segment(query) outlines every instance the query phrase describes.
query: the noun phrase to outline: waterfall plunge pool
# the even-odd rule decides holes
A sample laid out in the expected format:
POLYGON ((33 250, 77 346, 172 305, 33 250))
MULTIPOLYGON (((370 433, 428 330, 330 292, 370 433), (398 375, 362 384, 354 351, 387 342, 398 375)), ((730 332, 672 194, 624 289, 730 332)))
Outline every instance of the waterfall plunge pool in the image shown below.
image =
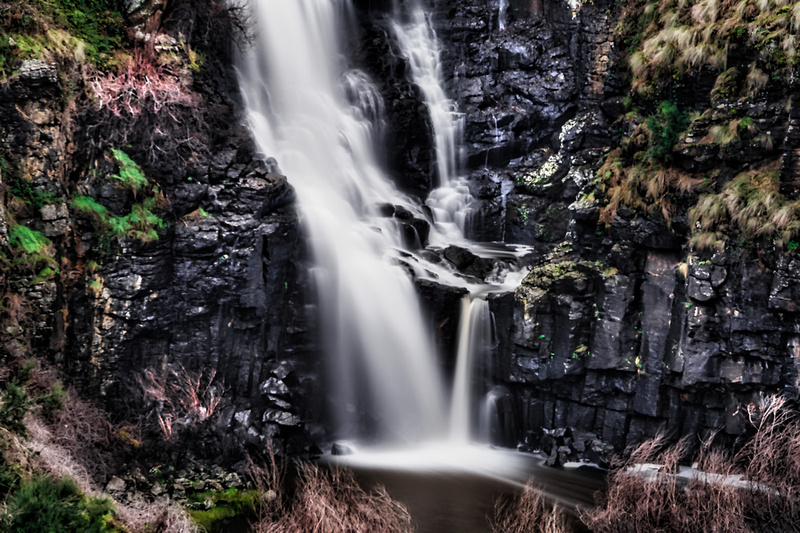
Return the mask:
POLYGON ((345 466, 354 470, 359 480, 366 487, 377 484, 383 484, 391 496, 407 506, 419 533, 486 533, 491 531, 490 520, 494 513, 495 502, 499 497, 519 494, 528 479, 532 479, 551 501, 558 502, 565 510, 572 511, 578 506, 594 506, 594 494, 604 487, 605 472, 589 466, 554 468, 544 466, 544 456, 503 449, 495 449, 485 445, 470 445, 442 442, 443 443, 399 449, 375 449, 357 450, 352 455, 336 456, 325 455, 322 460, 324 464, 345 466))

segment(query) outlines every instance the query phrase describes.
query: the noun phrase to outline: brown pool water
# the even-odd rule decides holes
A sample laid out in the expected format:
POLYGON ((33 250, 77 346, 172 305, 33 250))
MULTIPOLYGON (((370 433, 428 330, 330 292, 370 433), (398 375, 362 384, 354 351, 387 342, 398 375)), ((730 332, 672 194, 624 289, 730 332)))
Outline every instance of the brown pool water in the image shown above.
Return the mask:
POLYGON ((551 498, 569 509, 593 505, 595 493, 603 487, 603 472, 593 468, 552 468, 543 466, 543 457, 511 451, 482 449, 465 452, 459 449, 438 458, 425 451, 411 452, 359 457, 359 454, 342 458, 327 458, 327 461, 344 464, 353 469, 360 481, 367 485, 380 483, 386 487, 390 495, 407 506, 420 533, 485 533, 490 531, 490 520, 493 515, 495 502, 500 496, 513 496, 521 491, 525 481, 530 478, 551 498))

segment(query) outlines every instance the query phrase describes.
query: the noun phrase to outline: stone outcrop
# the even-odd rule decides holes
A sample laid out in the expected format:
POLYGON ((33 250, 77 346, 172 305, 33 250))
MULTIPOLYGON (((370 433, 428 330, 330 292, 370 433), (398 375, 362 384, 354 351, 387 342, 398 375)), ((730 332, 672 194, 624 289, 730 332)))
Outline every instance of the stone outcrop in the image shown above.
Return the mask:
MULTIPOLYGON (((642 123, 624 115, 629 79, 613 29, 620 12, 610 1, 581 5, 552 0, 510 1, 502 19, 499 0, 434 1, 432 20, 441 43, 445 86, 465 120, 465 176, 473 197, 470 238, 530 245, 532 270, 516 293, 490 297, 496 332, 485 388, 499 417, 492 430, 498 444, 543 447, 555 464, 585 456, 597 461, 608 451, 666 430, 673 438, 721 428, 731 440, 747 430, 747 407, 774 392, 798 393, 800 347, 800 259, 795 248, 766 248, 733 241, 701 252, 687 244, 693 229, 683 195, 668 222, 658 212, 621 206, 608 224, 598 221, 604 200, 596 175, 607 154, 642 123)), ((92 221, 72 208, 72 196, 88 188, 103 206, 120 215, 137 200, 130 192, 94 180, 92 170, 109 171, 109 158, 90 147, 93 115, 76 113, 63 82, 62 64, 27 60, 15 75, 0 84, 2 184, 13 189, 22 175, 43 205, 0 205, 0 244, 7 245, 10 225, 22 224, 42 232, 54 245, 46 251, 60 271, 45 277, 27 271, 21 294, 33 312, 31 345, 64 367, 83 391, 120 413, 128 409, 129 386, 143 369, 181 369, 213 379, 223 399, 197 453, 213 457, 242 444, 262 449, 268 442, 296 454, 308 449, 313 437, 325 438, 317 423, 325 401, 320 393, 314 303, 308 296, 307 260, 290 187, 275 165, 258 157, 239 116, 234 77, 224 60, 211 58, 194 84, 212 104, 203 110, 222 130, 208 137, 206 150, 180 165, 143 163, 143 170, 161 185, 170 204, 160 213, 166 223, 152 243, 124 238, 102 251, 92 221)), ((716 169, 722 185, 748 165, 778 161, 780 192, 793 199, 798 192, 796 87, 759 93, 749 100, 725 98, 711 91, 717 73, 702 67, 676 89, 676 98, 699 113, 674 148, 674 166, 690 176, 716 169), (710 128, 729 119, 732 111, 750 118, 753 126, 725 147, 707 140, 710 128)), ((359 65, 379 90, 385 102, 384 158, 400 188, 423 199, 432 188, 435 163, 430 118, 386 18, 392 1, 357 0, 359 30, 349 37, 359 65)), ((442 367, 451 368, 462 290, 418 280, 426 315, 444 356, 442 367)), ((494 263, 456 246, 424 253, 475 280, 486 278, 494 263)), ((410 248, 424 248, 430 224, 396 205, 383 205, 380 212, 399 221, 410 248)), ((165 3, 131 1, 126 5, 143 30, 165 3)))

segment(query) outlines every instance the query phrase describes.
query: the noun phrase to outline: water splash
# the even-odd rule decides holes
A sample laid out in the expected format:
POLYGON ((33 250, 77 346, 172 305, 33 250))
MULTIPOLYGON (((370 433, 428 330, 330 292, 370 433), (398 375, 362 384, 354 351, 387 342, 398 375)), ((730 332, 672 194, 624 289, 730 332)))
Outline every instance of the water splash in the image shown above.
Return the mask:
POLYGON ((509 5, 508 0, 500 0, 498 11, 498 27, 499 31, 504 31, 506 27, 507 23, 507 12, 509 5))

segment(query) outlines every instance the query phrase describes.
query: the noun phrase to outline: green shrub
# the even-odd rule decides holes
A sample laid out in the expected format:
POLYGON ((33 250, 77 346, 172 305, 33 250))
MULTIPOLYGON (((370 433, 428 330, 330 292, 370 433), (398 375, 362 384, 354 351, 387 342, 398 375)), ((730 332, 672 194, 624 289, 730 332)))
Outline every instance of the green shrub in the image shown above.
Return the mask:
POLYGON ((19 465, 9 463, 5 456, 5 451, 0 447, 0 498, 4 499, 5 495, 16 489, 20 481, 20 469, 19 465))
POLYGON ((656 112, 645 118, 644 123, 618 148, 609 153, 604 164, 597 172, 600 188, 605 194, 605 205, 600 213, 600 222, 609 225, 620 207, 626 207, 632 210, 643 209, 653 212, 660 212, 666 222, 670 223, 679 195, 693 192, 701 182, 680 169, 671 167, 674 146, 682 133, 689 126, 689 115, 671 102, 664 101, 660 104, 656 112))
POLYGON ((671 160, 673 148, 677 142, 680 134, 685 130, 689 123, 687 113, 680 110, 674 103, 665 101, 660 104, 656 113, 647 117, 645 123, 649 132, 649 147, 646 153, 646 158, 663 163, 671 160))
POLYGON ((61 382, 57 380, 53 385, 50 391, 42 395, 38 396, 35 400, 37 404, 41 406, 44 415, 49 416, 54 412, 64 407, 64 402, 66 398, 66 393, 61 382))
MULTIPOLYGON (((9 192, 14 196, 20 199, 34 210, 38 212, 46 204, 52 203, 58 199, 57 195, 42 192, 35 189, 32 182, 20 176, 18 168, 12 163, 0 156, 0 176, 4 182, 8 187, 9 192)), ((0 61, 0 70, 2 70, 2 64, 0 61)))
POLYGON ((29 482, 22 484, 18 491, 11 496, 7 505, 4 523, 6 531, 20 533, 100 533, 119 531, 114 525, 114 507, 108 498, 87 498, 73 481, 67 478, 57 480, 43 476, 38 476, 29 482))
POLYGON ((131 238, 144 242, 150 242, 158 239, 157 229, 164 227, 164 221, 154 212, 162 205, 164 198, 159 188, 150 182, 139 166, 126 154, 122 150, 112 149, 111 153, 119 169, 118 173, 108 175, 118 181, 120 186, 136 194, 143 193, 150 194, 140 202, 134 204, 127 215, 119 216, 112 213, 90 196, 74 196, 71 202, 73 209, 91 219, 99 235, 99 247, 103 250, 108 249, 112 238, 131 238))
POLYGON ((125 25, 123 20, 121 3, 115 0, 57 0, 55 3, 59 13, 65 20, 70 30, 77 36, 87 43, 87 54, 92 61, 102 67, 107 64, 107 56, 120 47, 125 33, 125 25))
POLYGON ((72 199, 72 205, 74 209, 83 214, 91 217, 97 221, 103 223, 111 216, 107 208, 99 203, 93 198, 89 196, 77 196, 72 199))
POLYGON ((233 487, 223 492, 205 492, 193 494, 190 498, 190 502, 202 502, 209 499, 215 505, 208 510, 189 510, 188 513, 195 522, 207 531, 215 531, 228 519, 239 516, 254 517, 260 503, 260 494, 257 490, 241 491, 233 487))
POLYGON ((136 193, 149 185, 149 181, 140 168, 127 154, 120 150, 111 149, 115 161, 119 167, 119 173, 110 176, 120 181, 120 186, 136 193))
POLYGON ((153 212, 158 207, 158 198, 154 197, 145 198, 142 202, 133 205, 129 214, 122 216, 117 216, 113 214, 91 197, 83 196, 75 196, 72 201, 72 205, 75 210, 90 217, 102 240, 110 240, 110 238, 133 238, 143 242, 150 242, 158 239, 157 229, 162 228, 164 224, 163 220, 153 212))
POLYGON ((25 386, 30 380, 31 374, 36 362, 30 361, 23 365, 15 379, 7 384, 5 389, 0 396, 0 426, 17 433, 21 435, 27 435, 27 428, 24 423, 24 419, 30 407, 31 401, 30 397, 25 390, 25 386))
POLYGON ((25 391, 23 387, 15 383, 9 383, 0 397, 0 425, 16 433, 23 435, 27 435, 27 428, 23 421, 29 409, 30 403, 30 397, 25 391))
POLYGON ((9 246, 15 258, 13 264, 31 268, 36 272, 48 267, 52 268, 56 268, 56 264, 49 254, 52 249, 50 240, 41 233, 21 225, 16 224, 12 224, 9 229, 9 246))
MULTIPOLYGON (((39 40, 39 44, 48 42, 48 28, 62 28, 81 41, 80 47, 84 56, 92 63, 101 69, 105 69, 111 66, 113 52, 122 47, 126 29, 122 15, 123 9, 119 0, 29 0, 25 2, 13 2, 4 4, 0 14, 0 41, 4 32, 12 36, 19 43, 32 37, 39 40)), ((23 47, 22 51, 29 51, 23 47)))

